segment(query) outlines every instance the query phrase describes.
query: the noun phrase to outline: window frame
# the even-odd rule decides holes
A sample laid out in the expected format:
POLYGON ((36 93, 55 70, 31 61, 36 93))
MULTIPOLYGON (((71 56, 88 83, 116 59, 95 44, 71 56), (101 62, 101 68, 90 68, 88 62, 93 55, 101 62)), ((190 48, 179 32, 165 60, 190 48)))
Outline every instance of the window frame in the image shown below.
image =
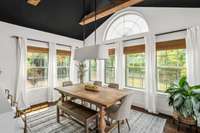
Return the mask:
POLYGON ((144 15, 136 11, 131 10, 127 9, 123 11, 122 11, 117 14, 116 14, 110 18, 109 17, 109 22, 104 32, 103 40, 105 41, 118 40, 123 40, 123 38, 131 37, 136 35, 148 33, 149 31, 149 24, 145 17, 144 16, 144 15), (125 16, 127 15, 134 15, 139 17, 146 23, 146 27, 148 31, 139 33, 126 36, 119 37, 110 39, 107 39, 108 34, 109 30, 113 24, 114 23, 120 18, 124 16, 125 16))
POLYGON ((69 52, 69 55, 65 54, 67 55, 64 55, 69 57, 69 66, 65 65, 67 66, 62 66, 62 68, 67 68, 69 72, 69 76, 68 79, 70 79, 65 81, 69 81, 70 81, 71 77, 70 74, 71 66, 70 68, 71 60, 71 50, 62 49, 56 49, 56 69, 57 67, 56 71, 57 79, 56 78, 57 82, 57 85, 59 81, 64 81, 63 79, 61 80, 58 79, 58 69, 57 60, 57 56, 60 54, 57 54, 57 52, 58 50, 61 51, 69 52))
MULTIPOLYGON (((165 91, 162 91, 159 86, 158 70, 158 64, 157 60, 158 54, 157 52, 160 51, 165 51, 170 50, 169 48, 167 45, 166 48, 168 49, 164 50, 160 50, 164 48, 161 46, 163 42, 170 43, 172 41, 177 41, 177 46, 173 45, 171 46, 172 48, 171 50, 177 50, 184 49, 185 51, 185 57, 186 57, 186 38, 174 38, 176 39, 172 39, 162 40, 156 41, 156 73, 155 72, 156 76, 156 90, 159 94, 160 93, 166 94, 165 91), (185 41, 185 44, 181 45, 180 44, 181 41, 185 41), (159 45, 158 47, 157 45, 158 43, 159 45), (185 48, 183 48, 184 46, 185 48), (179 48, 176 48, 177 47, 179 48)), ((186 58, 185 59, 185 66, 186 64, 185 68, 187 72, 186 58)), ((187 73, 186 71, 186 75, 187 77, 187 73)))
MULTIPOLYGON (((146 56, 145 53, 145 45, 146 44, 140 43, 137 42, 137 44, 125 46, 123 47, 124 59, 125 57, 124 61, 125 59, 125 65, 124 63, 125 67, 125 79, 124 77, 125 81, 124 82, 125 88, 128 88, 140 90, 142 91, 145 90, 145 85, 144 88, 137 87, 133 87, 128 85, 128 75, 127 77, 128 73, 127 58, 128 54, 132 54, 143 53, 144 55, 145 56, 146 56), (131 52, 126 53, 127 51, 125 50, 129 48, 128 47, 136 52, 134 53, 129 53, 131 52), (138 50, 141 51, 142 48, 143 49, 144 49, 143 51, 142 49, 143 52, 138 52, 138 50), (134 48, 135 46, 136 50, 132 49, 133 46, 134 48)), ((145 57, 144 59, 144 71, 145 71, 146 64, 145 61, 145 57)), ((145 77, 145 73, 144 72, 144 77, 145 77)), ((145 78, 143 79, 145 80, 145 78)))
POLYGON ((96 63, 96 79, 95 80, 91 80, 91 61, 93 61, 93 60, 89 60, 89 81, 95 81, 97 78, 97 60, 94 60, 96 63))
MULTIPOLYGON (((29 78, 28 73, 28 72, 30 69, 37 68, 35 69, 41 68, 45 70, 47 70, 47 75, 46 79, 44 75, 44 80, 45 82, 46 80, 47 84, 43 86, 35 86, 35 85, 32 87, 27 87, 26 89, 30 90, 40 88, 48 88, 48 77, 49 73, 48 74, 49 70, 49 48, 48 46, 46 47, 34 45, 27 45, 27 50, 26 65, 26 74, 27 72, 26 77, 26 82, 28 82, 28 76, 29 78), (48 64, 47 62, 47 67, 43 66, 45 67, 33 67, 29 66, 31 67, 27 66, 29 65, 27 61, 28 61, 28 54, 29 52, 32 53, 38 53, 36 54, 40 53, 47 54, 47 58, 48 64), (40 48, 41 50, 40 52, 36 52, 34 51, 39 51, 40 48), (30 51, 29 50, 30 48, 30 51)), ((33 78, 36 79, 38 78, 33 78)))
MULTIPOLYGON (((111 68, 114 68, 114 83, 116 80, 116 48, 110 48, 108 49, 109 55, 110 56, 114 56, 114 67, 111 68), (113 50, 115 52, 110 54, 109 50, 113 50)), ((107 80, 106 75, 106 67, 107 69, 106 65, 106 61, 108 60, 104 60, 104 83, 106 84, 110 84, 106 82, 106 78, 107 80)), ((109 58, 110 58, 110 57, 109 56, 109 58)))
MULTIPOLYGON (((137 87, 129 86, 128 83, 128 75, 127 77, 128 73, 127 60, 128 53, 127 55, 126 53, 125 58, 125 87, 130 88, 136 89, 139 90, 144 90, 145 89, 145 85, 144 88, 137 87)), ((144 65, 144 69, 145 71, 145 67, 144 65)), ((144 53, 144 55, 145 55, 145 54, 144 53)), ((145 64, 145 61, 144 62, 145 64)), ((145 77, 145 74, 144 75, 145 77)), ((145 81, 145 78, 144 79, 145 81)))

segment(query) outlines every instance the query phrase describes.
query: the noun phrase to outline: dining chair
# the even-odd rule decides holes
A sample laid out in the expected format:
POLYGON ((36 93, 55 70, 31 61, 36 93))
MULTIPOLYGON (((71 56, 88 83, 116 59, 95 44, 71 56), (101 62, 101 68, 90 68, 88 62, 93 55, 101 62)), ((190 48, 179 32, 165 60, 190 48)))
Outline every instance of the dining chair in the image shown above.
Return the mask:
POLYGON ((109 83, 108 86, 109 88, 118 89, 119 89, 119 84, 115 83, 109 83))
POLYGON ((24 131, 23 132, 23 133, 27 133, 28 130, 26 129, 28 128, 27 125, 27 120, 26 109, 22 110, 18 108, 18 104, 15 100, 13 95, 11 95, 9 90, 6 89, 5 92, 5 94, 10 105, 12 109, 15 114, 14 118, 16 123, 18 123, 15 125, 20 126, 16 128, 21 128, 22 125, 24 131))
POLYGON ((133 97, 132 94, 128 94, 130 95, 125 96, 122 100, 120 105, 116 104, 107 109, 106 112, 109 119, 110 117, 111 121, 111 125, 113 121, 116 121, 118 125, 118 133, 120 133, 120 123, 125 120, 129 129, 129 131, 131 130, 128 120, 128 118, 130 118, 131 109, 132 101, 133 97))
MULTIPOLYGON (((72 81, 64 81, 62 84, 63 87, 72 86, 73 85, 72 81)), ((68 99, 68 97, 66 97, 66 100, 74 100, 76 99, 71 97, 68 99)))
POLYGON ((93 84, 97 86, 102 86, 102 82, 100 81, 94 81, 94 83, 93 84))
POLYGON ((62 84, 63 87, 72 86, 73 85, 72 81, 64 81, 62 84))

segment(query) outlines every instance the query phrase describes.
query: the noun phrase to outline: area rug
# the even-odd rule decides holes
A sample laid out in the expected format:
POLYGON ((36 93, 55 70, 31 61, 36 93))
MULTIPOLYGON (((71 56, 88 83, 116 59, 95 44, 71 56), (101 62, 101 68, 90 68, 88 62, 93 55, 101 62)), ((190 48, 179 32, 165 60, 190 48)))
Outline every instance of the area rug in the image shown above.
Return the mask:
MULTIPOLYGON (((28 114, 27 119, 28 126, 29 130, 29 133, 84 133, 85 131, 84 127, 71 119, 66 117, 61 117, 61 123, 57 123, 56 120, 56 107, 54 106, 36 112, 34 113, 28 114)), ((126 124, 121 125, 121 133, 163 133, 164 128, 166 121, 167 120, 153 115, 152 115, 137 111, 133 110, 132 109, 131 115, 129 119, 129 122, 131 127, 131 131, 129 131, 126 124)), ((118 133, 116 128, 111 131, 111 133, 118 133)))

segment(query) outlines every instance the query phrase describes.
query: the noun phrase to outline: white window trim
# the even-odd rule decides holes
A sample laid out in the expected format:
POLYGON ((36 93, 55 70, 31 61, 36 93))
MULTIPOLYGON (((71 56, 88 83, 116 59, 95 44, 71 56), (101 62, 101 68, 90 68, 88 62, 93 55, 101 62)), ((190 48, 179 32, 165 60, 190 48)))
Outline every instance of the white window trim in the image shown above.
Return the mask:
MULTIPOLYGON (((148 31, 150 31, 150 27, 148 22, 144 15, 141 13, 137 11, 135 11, 130 8, 126 8, 126 9, 121 10, 113 15, 108 19, 108 23, 104 31, 103 37, 103 41, 106 41, 107 34, 109 29, 114 22, 119 18, 122 16, 129 14, 131 14, 136 15, 142 18, 146 22, 148 29, 148 31)), ((133 35, 119 38, 110 40, 108 41, 114 41, 125 40, 125 38, 136 38, 132 36, 138 36, 138 35, 140 36, 140 34, 145 34, 146 33, 141 33, 139 34, 135 34, 133 35)))

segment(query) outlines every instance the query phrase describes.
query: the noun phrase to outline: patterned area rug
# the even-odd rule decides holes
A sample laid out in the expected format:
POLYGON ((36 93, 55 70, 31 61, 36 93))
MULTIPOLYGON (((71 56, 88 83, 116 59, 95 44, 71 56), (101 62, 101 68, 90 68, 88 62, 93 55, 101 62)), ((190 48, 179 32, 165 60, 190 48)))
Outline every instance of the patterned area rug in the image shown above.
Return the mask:
MULTIPOLYGON (((76 122, 66 117, 61 117, 61 123, 57 123, 56 120, 56 106, 45 109, 44 109, 28 115, 27 120, 28 125, 29 129, 29 133, 83 133, 85 132, 84 127, 79 124, 76 122)), ((166 121, 165 119, 155 116, 151 115, 141 112, 133 110, 129 119, 129 122, 131 126, 131 131, 128 131, 127 125, 123 124, 121 127, 121 132, 124 133, 163 133, 163 131, 166 121)), ((117 133, 117 128, 112 130, 112 133, 117 133)))

